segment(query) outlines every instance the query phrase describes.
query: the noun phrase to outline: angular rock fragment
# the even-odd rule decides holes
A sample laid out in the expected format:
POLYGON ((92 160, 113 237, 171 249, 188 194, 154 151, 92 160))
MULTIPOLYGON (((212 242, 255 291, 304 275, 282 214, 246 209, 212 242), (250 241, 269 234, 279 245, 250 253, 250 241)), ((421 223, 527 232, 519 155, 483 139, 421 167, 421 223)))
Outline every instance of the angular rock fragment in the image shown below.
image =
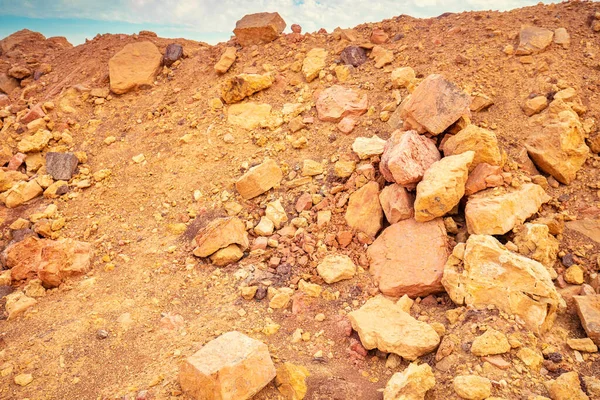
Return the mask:
POLYGON ((424 400, 426 392, 434 387, 436 382, 432 369, 428 364, 417 365, 416 363, 411 363, 404 371, 395 373, 386 385, 383 395, 385 400, 424 400))
POLYGON ((162 59, 163 57, 158 49, 152 42, 145 41, 127 44, 124 48, 113 56, 109 61, 109 68, 110 88, 113 93, 118 94, 123 94, 128 92, 137 88, 144 89, 152 87, 156 76, 160 70, 162 59))
POLYGON ((407 219, 412 218, 414 214, 414 196, 403 187, 397 184, 393 184, 388 186, 384 187, 379 196, 380 203, 386 217, 387 221, 391 224, 407 219))
POLYGON ((541 186, 531 183, 526 183, 517 189, 504 191, 505 190, 492 189, 470 196, 465 208, 465 215, 469 234, 502 235, 513 229, 516 225, 523 222, 537 212, 542 204, 548 202, 550 198, 541 186))
POLYGON ((429 76, 419 84, 410 97, 402 107, 401 116, 404 120, 404 129, 409 130, 414 129, 420 133, 429 132, 434 135, 440 134, 458 120, 462 115, 469 114, 470 96, 463 92, 454 84, 446 80, 440 75, 429 75, 429 76))
POLYGON ((48 152, 46 155, 46 167, 48 174, 52 175, 53 179, 67 181, 71 179, 77 168, 79 161, 74 153, 66 153, 48 152))
POLYGON ((8 95, 10 95, 12 91, 19 87, 20 85, 18 80, 12 77, 5 73, 1 72, 0 73, 0 92, 2 92, 8 95))
POLYGON ((525 26, 521 28, 520 35, 520 42, 515 54, 518 55, 528 55, 541 52, 547 48, 552 42, 554 34, 552 30, 534 26, 525 26))
POLYGON ((372 59, 374 59, 376 68, 382 68, 386 65, 391 63, 394 59, 394 54, 392 50, 389 50, 381 46, 374 46, 369 56, 372 59))
POLYGON ((340 57, 341 61, 346 65, 351 65, 354 67, 358 67, 366 62, 367 59, 365 50, 361 47, 357 46, 348 46, 341 51, 340 57))
POLYGON ((320 71, 325 67, 326 63, 326 58, 328 53, 325 49, 321 48, 313 48, 307 53, 302 66, 302 72, 307 82, 311 82, 312 81, 319 76, 320 71))
POLYGON ((8 315, 8 321, 13 320, 17 317, 22 314, 30 308, 37 304, 37 301, 33 298, 27 296, 22 292, 15 292, 5 296, 6 301, 5 306, 6 311, 8 315))
POLYGON ((492 165, 485 163, 480 163, 471 171, 469 173, 467 181, 465 185, 465 194, 469 196, 490 187, 497 187, 496 182, 503 182, 502 173, 502 168, 496 165, 492 165))
POLYGON ((454 390, 459 397, 469 400, 483 400, 489 398, 491 394, 492 385, 490 380, 487 378, 474 375, 462 375, 454 378, 453 383, 454 390))
POLYGON ((205 227, 199 231, 194 240, 197 246, 194 250, 194 255, 201 257, 208 257, 217 251, 226 247, 232 244, 237 244, 243 250, 247 249, 249 245, 248 237, 244 223, 239 219, 235 217, 230 217, 226 218, 219 218, 212 221, 205 227))
POLYGON ((42 150, 47 146, 49 141, 52 139, 52 135, 49 131, 45 130, 39 130, 34 134, 29 136, 23 137, 17 146, 19 152, 24 153, 38 152, 42 150))
POLYGON ((228 332, 209 342, 193 355, 187 358, 180 368, 179 379, 182 390, 194 399, 198 400, 211 399, 238 399, 243 400, 250 399, 269 383, 276 375, 276 371, 272 361, 266 344, 235 331, 228 332))
POLYGON ((552 276, 553 267, 557 259, 557 255, 559 250, 559 242, 555 237, 550 234, 548 225, 532 223, 527 223, 515 230, 516 234, 513 241, 518 248, 518 252, 523 255, 541 263, 548 268, 552 276))
POLYGON ((362 137, 357 137, 353 143, 352 150, 358 155, 360 159, 366 159, 372 156, 383 154, 386 143, 386 141, 380 138, 376 135, 374 135, 370 138, 362 137))
POLYGON ((540 95, 526 100, 522 107, 523 110, 527 116, 531 116, 539 113, 548 107, 548 101, 546 97, 540 95))
POLYGON ((285 399, 296 400, 302 400, 306 395, 308 388, 306 382, 306 378, 310 376, 308 369, 303 366, 285 362, 277 369, 277 373, 275 381, 275 385, 280 393, 282 394, 285 399))
POLYGON ((581 384, 578 372, 572 371, 560 375, 557 379, 544 382, 544 384, 552 400, 589 400, 589 398, 581 389, 581 384))
POLYGON ((345 255, 341 255, 328 255, 318 264, 317 271, 326 283, 331 284, 343 280, 352 278, 356 273, 356 267, 351 258, 345 255))
POLYGON ((492 236, 480 235, 471 235, 465 245, 460 244, 455 247, 453 254, 448 260, 444 269, 442 283, 453 302, 459 305, 471 305, 477 307, 495 306, 504 312, 517 316, 522 319, 526 327, 537 334, 543 333, 551 327, 556 317, 557 309, 566 305, 555 288, 549 273, 543 265, 535 261, 509 251, 492 236))
POLYGON ((417 222, 411 218, 393 224, 384 230, 368 249, 367 254, 370 264, 369 270, 382 293, 388 296, 400 297, 406 294, 412 298, 425 296, 443 291, 443 287, 441 283, 444 267, 449 255, 446 232, 442 218, 423 223, 417 222))
POLYGON ((279 126, 283 123, 282 119, 275 116, 271 113, 272 108, 270 104, 262 104, 251 102, 243 102, 245 103, 233 104, 227 108, 227 122, 233 125, 239 126, 245 129, 250 130, 258 128, 266 128, 273 129, 279 126))
POLYGON ((245 15, 242 19, 236 22, 236 27, 233 31, 239 44, 245 47, 270 42, 278 38, 285 28, 286 23, 277 12, 271 13, 263 12, 259 13, 245 15))
POLYGON ((488 329, 485 333, 475 338, 471 346, 471 353, 476 356, 486 356, 490 355, 503 354, 510 351, 511 347, 507 338, 503 333, 493 329, 488 329))
POLYGON ((240 194, 245 199, 250 199, 259 196, 272 188, 280 184, 283 177, 281 170, 275 161, 270 158, 263 163, 251 168, 241 177, 236 182, 236 188, 240 194))
POLYGON ((227 245, 228 246, 217 251, 210 256, 210 259, 213 264, 220 267, 228 265, 236 262, 243 257, 243 253, 238 245, 234 244, 227 245))
POLYGON ((410 67, 400 67, 402 68, 397 68, 392 71, 391 76, 391 82, 394 87, 409 87, 415 81, 416 77, 414 70, 410 67))
POLYGON ((216 72, 222 74, 226 73, 235 61, 237 56, 237 51, 235 47, 226 47, 217 64, 215 64, 214 68, 216 72))
POLYGON ((384 352, 391 352, 411 361, 434 350, 439 344, 440 338, 438 334, 429 324, 417 320, 403 310, 401 305, 380 295, 368 300, 360 309, 353 311, 348 314, 353 329, 357 331, 361 340, 363 347, 368 350, 376 348, 384 352))
POLYGON ((170 67, 177 61, 183 57, 183 47, 179 44, 175 43, 171 43, 166 47, 165 52, 163 56, 163 64, 168 67, 170 67))
POLYGON ((345 216, 345 220, 349 226, 370 236, 374 237, 382 226, 383 212, 378 198, 379 192, 379 186, 377 182, 371 181, 356 191, 350 196, 348 205, 345 216))
POLYGON ((498 145, 498 141, 494 132, 479 127, 475 125, 469 125, 444 142, 443 149, 445 156, 460 154, 470 150, 475 152, 473 161, 469 169, 471 171, 481 163, 486 163, 492 165, 501 165, 502 161, 502 156, 498 145))
POLYGON ((587 335, 596 345, 600 345, 600 295, 590 295, 586 296, 575 296, 573 297, 581 323, 587 335))
POLYGON ((7 208, 14 208, 41 195, 44 191, 35 179, 27 182, 23 181, 19 182, 11 187, 10 189, 0 194, 0 202, 4 203, 7 208))
POLYGON ((316 107, 319 119, 323 121, 338 122, 343 118, 347 116, 352 116, 357 117, 363 114, 367 111, 368 103, 366 94, 362 95, 358 92, 351 88, 346 88, 342 86, 334 85, 322 91, 319 96, 316 102, 316 107))
POLYGON ((227 80, 221 87, 221 97, 227 104, 236 103, 257 92, 269 88, 273 83, 273 76, 269 74, 262 75, 258 74, 241 74, 227 80))

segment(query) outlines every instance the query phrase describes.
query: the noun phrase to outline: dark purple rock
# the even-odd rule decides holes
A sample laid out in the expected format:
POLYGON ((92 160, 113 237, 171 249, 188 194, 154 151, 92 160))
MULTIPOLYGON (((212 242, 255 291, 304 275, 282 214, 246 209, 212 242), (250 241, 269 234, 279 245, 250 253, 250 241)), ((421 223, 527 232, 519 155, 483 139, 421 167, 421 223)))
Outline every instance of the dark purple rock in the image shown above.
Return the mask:
POLYGON ((71 153, 48 152, 46 155, 46 168, 48 173, 56 180, 63 180, 67 181, 71 179, 76 170, 79 161, 75 154, 71 153))
POLYGON ((178 44, 172 43, 167 46, 163 59, 163 62, 165 66, 169 67, 176 61, 180 59, 183 55, 183 47, 178 44))
POLYGON ((357 67, 365 63, 367 59, 365 50, 363 48, 356 46, 348 46, 340 53, 340 58, 343 63, 347 65, 351 65, 357 67))

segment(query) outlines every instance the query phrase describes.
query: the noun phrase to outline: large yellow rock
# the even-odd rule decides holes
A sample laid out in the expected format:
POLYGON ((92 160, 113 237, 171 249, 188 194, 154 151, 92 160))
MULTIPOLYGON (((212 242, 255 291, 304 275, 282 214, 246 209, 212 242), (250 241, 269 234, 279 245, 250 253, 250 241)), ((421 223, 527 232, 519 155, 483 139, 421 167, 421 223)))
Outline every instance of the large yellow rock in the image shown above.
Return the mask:
POLYGON ((273 76, 270 74, 259 75, 261 74, 240 74, 225 81, 221 88, 221 96, 224 101, 229 104, 238 102, 251 95, 259 91, 269 88, 273 83, 273 76))
POLYGON ((20 181, 27 180, 28 176, 17 171, 5 171, 0 168, 0 193, 8 190, 14 186, 20 181))
POLYGON ((576 174, 585 162, 589 154, 589 149, 585 142, 585 135, 583 127, 576 112, 575 112, 561 100, 555 100, 550 104, 548 111, 537 117, 531 118, 526 147, 530 157, 539 169, 551 175, 561 183, 568 184, 576 178, 576 174))
POLYGON ((445 156, 460 154, 471 150, 475 152, 474 159, 468 171, 472 171, 479 163, 486 163, 492 165, 501 165, 502 161, 502 156, 498 144, 497 138, 494 132, 481 128, 475 125, 469 125, 460 131, 455 135, 450 137, 444 144, 443 149, 445 156))
POLYGON ((505 334, 493 329, 488 329, 486 332, 474 339, 471 348, 471 353, 476 356, 484 356, 502 354, 510 351, 511 347, 505 334))
POLYGON ((9 208, 15 208, 22 204, 39 196, 43 193, 43 190, 36 180, 26 182, 22 180, 0 195, 0 202, 4 203, 9 208))
POLYGON ((360 309, 350 312, 348 316, 354 330, 358 332, 363 346, 368 350, 376 348, 384 352, 390 352, 398 355, 408 360, 413 360, 432 351, 438 346, 440 339, 439 335, 429 324, 417 320, 403 310, 401 302, 396 303, 380 295, 368 300, 360 309))
POLYGON ((328 53, 325 49, 321 48, 313 48, 307 53, 302 66, 302 72, 307 82, 310 82, 319 76, 320 71, 325 67, 326 63, 326 58, 328 53))
POLYGON ((285 362, 277 369, 277 373, 275 381, 275 385, 279 391, 286 400, 301 400, 305 397, 307 390, 306 378, 310 375, 308 370, 306 367, 285 362))
POLYGON ((272 361, 266 344, 235 331, 224 334, 211 341, 193 355, 187 358, 180 368, 179 380, 182 390, 195 400, 219 399, 235 399, 243 400, 250 399, 266 386, 276 376, 276 371, 272 361))
POLYGON ((351 258, 346 255, 338 254, 333 254, 325 257, 317 266, 317 271, 326 283, 331 284, 343 280, 352 278, 356 272, 356 267, 351 258))
POLYGON ((520 42, 516 52, 517 55, 526 55, 541 52, 552 43, 554 32, 545 28, 534 26, 522 26, 520 33, 520 42))
POLYGON ((228 123, 250 130, 258 128, 266 128, 273 129, 281 125, 284 121, 279 117, 276 116, 271 113, 272 106, 268 104, 262 104, 251 102, 243 102, 245 103, 234 104, 228 107, 227 116, 228 114, 228 123))
POLYGON ((468 176, 469 167, 473 161, 475 152, 470 151, 459 154, 445 157, 431 165, 425 172, 421 181, 417 186, 417 192, 414 205, 415 209, 415 219, 420 222, 426 222, 442 216, 451 210, 459 203, 465 192, 465 186, 468 176))
POLYGON ((559 241, 549 233, 548 225, 540 224, 527 223, 515 229, 515 235, 513 242, 517 245, 519 253, 535 260, 543 264, 552 273, 556 273, 553 268, 556 261, 559 248, 559 241))
POLYGON ((382 227, 383 213, 378 197, 379 193, 379 183, 370 181, 350 196, 348 205, 345 216, 346 223, 353 228, 374 237, 382 227))
POLYGON ((226 47, 217 64, 215 64, 214 68, 217 73, 223 74, 227 72, 232 65, 236 59, 237 55, 237 49, 234 47, 226 47))
POLYGON ((492 382, 487 378, 474 375, 462 375, 454 378, 453 385, 456 394, 461 398, 469 400, 483 400, 491 396, 492 382))
POLYGON ((245 199, 250 199, 258 196, 266 192, 272 188, 279 185, 283 177, 282 171, 274 160, 268 159, 263 163, 251 168, 241 177, 236 182, 236 188, 240 194, 245 199))
POLYGON ((434 387, 436 382, 432 369, 428 364, 417 365, 416 363, 411 363, 404 371, 395 373, 386 385, 383 395, 384 400, 424 400, 426 392, 434 387))
POLYGON ((46 130, 38 130, 35 134, 24 137, 17 145, 18 150, 23 153, 38 152, 44 149, 52 138, 52 133, 46 130))
POLYGON ((511 230, 518 224, 523 222, 528 218, 537 213, 541 205, 551 199, 540 185, 528 183, 514 190, 491 189, 478 193, 470 197, 465 208, 465 214, 468 232, 472 234, 501 235, 511 230))
POLYGON ((589 400, 589 398, 581 389, 581 385, 578 373, 575 370, 567 373, 564 373, 555 380, 549 380, 544 383, 549 393, 552 400, 589 400))
POLYGON ((504 312, 517 316, 524 321, 526 327, 536 333, 542 333, 551 327, 556 317, 557 309, 566 305, 558 293, 546 268, 540 263, 509 251, 492 236, 482 235, 471 235, 465 244, 457 245, 445 266, 442 283, 453 302, 459 305, 471 305, 477 307, 495 306, 504 312))
POLYGON ((249 245, 248 237, 245 225, 241 220, 235 217, 230 217, 226 218, 219 218, 212 221, 205 227, 198 231, 195 240, 197 246, 194 250, 194 255, 201 257, 207 257, 221 249, 225 248, 232 244, 237 244, 243 250, 247 249, 249 245))
POLYGON ((160 70, 161 66, 162 55, 158 49, 152 42, 146 41, 128 44, 120 51, 113 56, 109 61, 109 66, 110 88, 113 93, 118 94, 122 94, 137 88, 142 89, 152 87, 155 78, 160 70))

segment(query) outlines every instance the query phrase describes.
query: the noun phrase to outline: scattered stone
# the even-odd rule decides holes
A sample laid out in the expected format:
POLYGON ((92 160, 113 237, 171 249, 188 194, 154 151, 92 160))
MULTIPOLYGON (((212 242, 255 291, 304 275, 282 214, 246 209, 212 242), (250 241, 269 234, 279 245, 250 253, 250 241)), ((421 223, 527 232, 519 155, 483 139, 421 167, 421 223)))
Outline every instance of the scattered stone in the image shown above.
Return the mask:
POLYGON ((598 352, 598 348, 596 344, 589 338, 584 338, 580 339, 567 339, 567 344, 571 349, 583 352, 594 353, 598 352))
POLYGON ((586 296, 573 296, 578 315, 582 325, 587 335, 596 345, 600 345, 600 295, 591 295, 586 296))
POLYGON ((388 50, 381 46, 376 46, 373 47, 369 56, 372 59, 374 59, 376 68, 382 68, 386 65, 392 63, 394 59, 394 54, 392 50, 388 50))
POLYGON ((442 219, 437 219, 423 223, 417 222, 412 218, 397 222, 386 228, 368 249, 367 254, 370 264, 369 270, 382 293, 388 296, 399 297, 406 295, 413 298, 425 296, 443 291, 441 280, 448 254, 446 231, 442 219))
POLYGON ((183 56, 183 48, 180 44, 172 43, 166 47, 165 52, 163 58, 163 64, 167 67, 171 67, 176 61, 180 60, 183 56))
POLYGON ((221 267, 229 265, 238 261, 243 257, 243 253, 239 246, 235 244, 231 244, 219 250, 218 250, 210 256, 211 263, 217 266, 221 267))
POLYGON ((549 393, 552 400, 589 400, 589 398, 581 389, 581 385, 579 376, 577 372, 574 371, 570 372, 564 373, 555 380, 551 380, 544 382, 544 384, 549 393))
POLYGON ((352 278, 356 273, 356 267, 351 258, 345 255, 338 254, 334 255, 328 255, 318 264, 317 271, 326 283, 331 284, 343 280, 352 278))
POLYGON ((453 383, 454 390, 459 397, 470 400, 483 400, 489 398, 491 394, 492 385, 490 380, 484 377, 473 375, 462 375, 454 378, 453 383))
POLYGON ((264 216, 262 216, 260 221, 254 229, 255 234, 259 236, 269 236, 273 234, 274 229, 274 225, 272 221, 268 218, 264 216))
POLYGON ((324 169, 323 165, 319 162, 310 159, 306 159, 303 163, 303 166, 301 174, 303 176, 314 176, 319 175, 323 173, 324 169))
POLYGON ((241 250, 247 249, 249 245, 248 237, 245 225, 241 220, 235 217, 228 217, 226 218, 219 218, 212 221, 205 227, 199 230, 194 240, 197 246, 194 250, 194 255, 198 257, 207 257, 219 250, 224 248, 232 244, 236 244, 240 246, 241 250))
POLYGON ((228 104, 236 103, 255 93, 268 88, 272 85, 274 80, 272 74, 266 74, 262 75, 258 74, 240 74, 225 81, 221 88, 221 98, 228 104))
POLYGON ((241 177, 236 182, 236 188, 240 194, 245 199, 250 199, 258 196, 266 192, 272 188, 279 185, 283 177, 281 170, 275 161, 271 159, 269 159, 259 165, 251 168, 241 177))
POLYGON ((520 42, 515 54, 518 55, 528 55, 541 52, 547 48, 552 42, 554 34, 552 31, 544 28, 533 26, 525 26, 521 28, 520 35, 520 42))
POLYGON ((393 184, 384 187, 379 196, 380 203, 387 220, 391 224, 414 217, 414 196, 403 187, 397 184, 393 184))
POLYGON ((469 125, 457 134, 446 140, 443 146, 444 155, 447 156, 459 154, 469 151, 474 151, 475 153, 473 161, 469 169, 471 171, 481 163, 486 163, 492 165, 501 165, 502 161, 502 156, 498 145, 498 141, 494 132, 479 127, 475 125, 469 125))
POLYGON ((341 61, 346 65, 351 65, 354 67, 358 67, 366 62, 367 58, 365 50, 361 47, 357 46, 348 46, 341 51, 340 57, 341 61))
POLYGON ((425 171, 431 167, 433 163, 440 160, 440 154, 432 140, 420 135, 415 131, 395 131, 390 138, 385 144, 379 167, 382 174, 388 182, 395 182, 402 185, 407 185, 419 182, 423 177, 425 171))
POLYGON ((415 219, 420 222, 428 221, 444 215, 455 207, 463 196, 465 191, 465 186, 467 179, 469 166, 473 161, 475 153, 471 150, 460 154, 445 157, 431 165, 425 172, 422 180, 417 186, 417 192, 415 202, 415 219))
POLYGON ((302 72, 307 82, 310 82, 317 78, 322 69, 326 66, 326 58, 328 53, 325 49, 321 48, 313 48, 307 53, 302 65, 302 72))
POLYGON ((349 116, 358 117, 366 112, 368 106, 366 94, 362 95, 353 89, 337 85, 334 85, 323 90, 320 94, 316 102, 316 106, 318 117, 321 121, 338 122, 343 118, 349 116))
POLYGON ((228 107, 227 113, 228 117, 228 123, 238 126, 248 130, 252 130, 259 127, 273 129, 279 126, 283 123, 283 119, 271 116, 271 105, 267 104, 262 104, 251 102, 243 102, 245 103, 233 104, 228 107))
POLYGON ((535 370, 539 370, 544 360, 543 355, 539 351, 532 349, 528 347, 521 347, 517 353, 517 357, 529 368, 535 370))
POLYGON ((37 304, 36 300, 27 296, 22 292, 14 292, 5 296, 4 299, 6 300, 5 307, 6 312, 8 315, 7 320, 13 320, 20 315, 24 313, 30 308, 37 304))
POLYGON ((47 146, 49 141, 52 139, 52 135, 49 131, 45 130, 38 130, 35 134, 28 136, 24 137, 17 145, 19 152, 23 153, 27 153, 38 152, 42 150, 47 146))
POLYGON ((273 309, 283 309, 287 307, 291 299, 291 297, 289 293, 281 292, 277 292, 271 299, 269 303, 269 307, 273 309))
POLYGON ((555 319, 558 308, 566 305, 556 290, 549 273, 543 265, 535 261, 509 251, 492 236, 480 235, 471 235, 465 245, 461 244, 457 245, 445 265, 442 283, 453 302, 459 305, 471 305, 476 307, 497 306, 501 311, 521 317, 526 327, 536 333, 542 333, 551 327, 555 319))
POLYGON ((226 73, 236 60, 237 55, 237 51, 235 47, 226 47, 217 64, 215 64, 214 68, 216 72, 222 74, 226 73))
POLYGON ((286 23, 277 12, 271 13, 264 12, 259 13, 245 15, 242 19, 236 22, 236 27, 233 31, 239 44, 245 47, 275 41, 285 29, 286 23))
POLYGON ((135 89, 146 89, 152 87, 156 76, 160 70, 162 59, 163 57, 156 46, 151 41, 128 43, 124 48, 113 56, 109 61, 109 66, 110 88, 113 93, 118 94, 123 94, 135 89))
POLYGON ((504 191, 488 190, 474 195, 469 198, 465 208, 465 215, 469 234, 501 235, 510 231, 518 224, 523 222, 528 218, 537 213, 542 204, 548 202, 550 198, 541 186, 531 183, 527 183, 515 190, 504 191))
POLYGON ((19 374, 14 377, 14 381, 16 385, 22 386, 26 386, 32 382, 34 377, 30 374, 19 374))
POLYGON ((381 29, 377 28, 376 28, 374 29, 373 29, 370 37, 370 41, 375 44, 382 44, 388 41, 389 37, 387 33, 381 29))
POLYGON ((541 112, 548 107, 548 101, 546 96, 541 95, 532 98, 528 98, 522 106, 523 110, 527 116, 531 116, 537 114, 541 112))
POLYGON ((576 285, 580 285, 585 282, 584 277, 584 268, 579 265, 572 265, 565 271, 564 276, 564 280, 568 283, 576 285))
POLYGON ((280 229, 284 223, 288 221, 288 218, 284 208, 281 204, 280 200, 276 200, 267 204, 265 211, 265 216, 270 219, 273 223, 276 229, 280 229))
POLYGON ((564 27, 561 27, 554 30, 554 43, 561 45, 562 45, 565 49, 570 47, 570 36, 568 32, 564 27))
POLYGON ((334 170, 335 176, 339 177, 340 178, 346 178, 352 175, 356 167, 356 162, 352 161, 337 161, 334 165, 334 170))
POLYGON ((381 155, 384 151, 386 140, 380 139, 377 135, 373 135, 371 138, 363 137, 357 137, 353 143, 352 150, 358 155, 360 159, 366 159, 372 156, 381 155))
POLYGON ((407 88, 412 85, 416 78, 415 71, 410 67, 401 67, 393 70, 391 74, 391 80, 393 87, 400 88, 407 88))
POLYGON ((428 364, 417 365, 416 363, 411 363, 404 371, 395 373, 386 385, 383 396, 385 400, 424 400, 426 392, 434 387, 436 382, 432 369, 428 364))
POLYGON ((463 92, 454 84, 446 80, 440 75, 430 75, 418 85, 410 97, 402 107, 401 116, 404 121, 404 126, 405 130, 409 130, 414 129, 420 133, 429 132, 434 135, 440 134, 458 120, 461 116, 469 113, 470 96, 463 92))
POLYGON ((473 92, 471 95, 471 100, 470 111, 475 112, 480 112, 489 108, 494 104, 493 100, 487 96, 481 93, 477 93, 473 92))
POLYGON ((250 399, 269 383, 276 375, 276 371, 270 356, 267 345, 233 330, 209 342, 193 355, 187 358, 180 368, 179 380, 182 390, 194 399, 250 399))
POLYGON ((306 367, 286 362, 285 361, 277 370, 275 381, 275 385, 286 400, 302 400, 306 396, 307 390, 306 378, 310 376, 308 369, 306 367))
POLYGON ((484 356, 502 354, 510 351, 511 347, 507 338, 503 333, 493 329, 488 329, 485 333, 477 337, 473 342, 471 348, 471 353, 480 357, 484 356))
POLYGON ((535 223, 527 223, 515 229, 515 236, 513 239, 514 244, 518 246, 518 252, 523 255, 539 262, 546 266, 549 272, 554 271, 553 267, 557 259, 557 255, 559 250, 559 242, 555 237, 551 235, 548 225, 535 223))
POLYGON ((502 173, 502 168, 496 165, 492 165, 485 163, 480 163, 469 173, 465 187, 465 194, 469 196, 490 187, 494 187, 498 186, 496 183, 497 179, 503 182, 502 173))
POLYGON ((382 226, 383 212, 378 198, 379 192, 379 186, 377 182, 371 181, 350 195, 349 201, 345 216, 346 223, 351 227, 372 237, 376 237, 375 236, 382 226))
POLYGON ((17 183, 8 190, 0 194, 0 201, 8 208, 14 208, 41 195, 44 191, 35 179, 27 182, 23 181, 17 183))
POLYGON ((48 152, 46 155, 46 171, 56 180, 62 180, 67 181, 71 179, 77 168, 79 161, 74 153, 66 153, 48 152))
POLYGON ((440 339, 436 331, 427 323, 417 320, 403 310, 399 304, 379 295, 368 300, 360 309, 350 312, 348 316, 353 329, 357 331, 364 348, 368 350, 376 348, 383 352, 389 352, 394 353, 408 360, 412 361, 421 356, 430 353, 438 346, 440 339))

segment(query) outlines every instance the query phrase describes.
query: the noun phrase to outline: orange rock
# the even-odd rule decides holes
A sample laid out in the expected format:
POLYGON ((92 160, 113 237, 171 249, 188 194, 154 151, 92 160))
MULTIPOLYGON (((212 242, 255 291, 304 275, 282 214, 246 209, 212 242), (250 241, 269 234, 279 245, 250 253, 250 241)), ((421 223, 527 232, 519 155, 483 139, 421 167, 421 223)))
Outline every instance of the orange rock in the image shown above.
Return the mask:
POLYGON ((241 177, 236 182, 236 188, 240 194, 245 199, 250 199, 260 195, 280 184, 283 176, 281 170, 275 161, 270 158, 261 164, 251 168, 241 177))
POLYGON ((552 43, 554 32, 544 28, 533 26, 525 26, 521 28, 520 35, 520 42, 515 54, 518 55, 527 55, 540 52, 542 51, 552 43))
POLYGON ((412 218, 414 214, 414 195, 410 193, 403 187, 397 184, 393 184, 385 187, 381 192, 379 196, 380 204, 389 223, 392 224, 405 219, 412 218))
POLYGON ((353 116, 358 117, 366 112, 368 106, 366 94, 362 95, 353 89, 337 85, 334 85, 322 91, 319 96, 316 102, 316 106, 319 119, 323 121, 337 122, 347 116, 353 116))
POLYGON ((468 196, 485 189, 489 186, 487 180, 490 176, 497 175, 502 179, 501 175, 502 169, 500 166, 492 165, 485 163, 479 163, 475 168, 469 175, 467 181, 465 185, 465 194, 468 196))
POLYGON ((201 257, 207 257, 219 250, 233 244, 239 245, 242 250, 248 249, 249 243, 245 225, 239 218, 232 217, 226 218, 219 218, 212 221, 205 227, 199 231, 195 238, 197 246, 194 250, 194 255, 201 257))
POLYGON ((378 198, 379 192, 379 186, 377 182, 371 181, 366 184, 350 196, 348 205, 345 216, 345 220, 350 227, 374 237, 382 226, 383 212, 378 198))
POLYGON ((395 131, 386 143, 379 167, 382 174, 388 182, 395 182, 402 185, 406 185, 419 182, 422 178, 425 172, 432 164, 440 159, 440 154, 432 140, 420 135, 415 131, 401 132, 403 131, 395 131))
POLYGON ((277 39, 286 26, 285 22, 277 12, 273 13, 264 12, 245 15, 242 19, 236 22, 236 27, 233 31, 236 37, 238 43, 244 47, 263 43, 267 43, 277 39))
POLYGON ((109 66, 110 88, 113 93, 118 94, 122 94, 137 88, 148 88, 153 86, 154 80, 160 69, 163 56, 152 42, 146 41, 127 44, 124 48, 113 56, 109 61, 109 66))
POLYGON ((596 345, 600 345, 600 295, 592 295, 588 296, 575 296, 573 297, 581 323, 587 335, 596 345))
POLYGON ((381 29, 377 28, 373 30, 370 39, 371 42, 375 44, 382 44, 388 41, 389 37, 387 33, 381 29))

